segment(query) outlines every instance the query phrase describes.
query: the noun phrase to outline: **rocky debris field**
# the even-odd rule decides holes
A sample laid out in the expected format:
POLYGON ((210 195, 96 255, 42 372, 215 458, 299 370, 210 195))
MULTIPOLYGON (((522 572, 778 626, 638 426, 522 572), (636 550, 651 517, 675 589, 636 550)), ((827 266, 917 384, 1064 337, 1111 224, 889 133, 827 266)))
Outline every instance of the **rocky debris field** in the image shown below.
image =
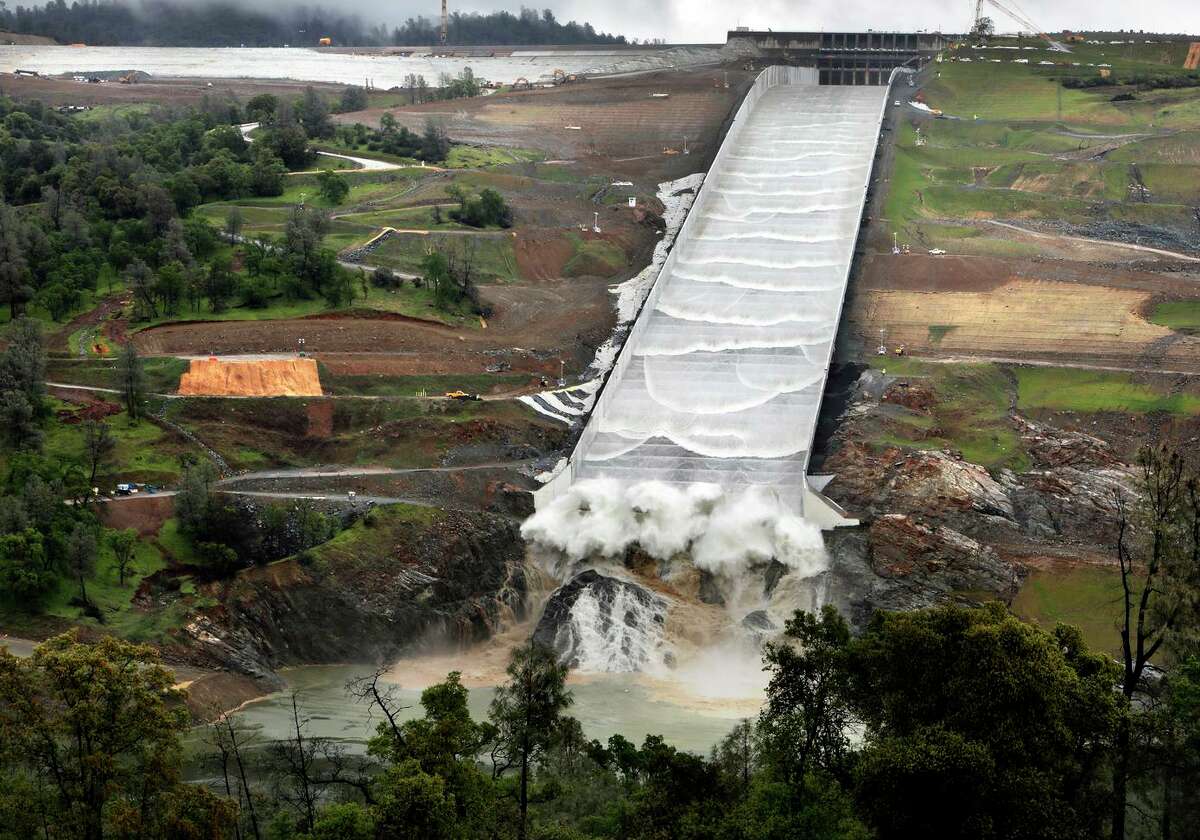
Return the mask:
MULTIPOLYGON (((841 424, 830 443, 822 471, 836 475, 824 492, 865 524, 861 528, 839 530, 826 535, 833 564, 831 596, 860 622, 867 620, 874 608, 913 609, 950 599, 967 600, 995 597, 1011 602, 1028 570, 1019 557, 1044 548, 1064 557, 1102 554, 1114 540, 1118 499, 1132 499, 1133 472, 1103 439, 1082 432, 1066 430, 1013 413, 1008 418, 1031 462, 1029 468, 988 470, 950 450, 913 450, 897 446, 875 446, 864 442, 863 427, 888 410, 878 373, 871 371, 863 376, 841 424)), ((933 398, 916 388, 908 393, 917 406, 933 398)))

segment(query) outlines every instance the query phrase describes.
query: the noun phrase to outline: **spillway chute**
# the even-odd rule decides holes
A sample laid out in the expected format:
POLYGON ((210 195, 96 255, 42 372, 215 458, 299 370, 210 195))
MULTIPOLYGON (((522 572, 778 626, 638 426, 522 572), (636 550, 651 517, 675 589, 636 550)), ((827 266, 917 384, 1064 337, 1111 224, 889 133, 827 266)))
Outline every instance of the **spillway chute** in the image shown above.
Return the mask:
POLYGON ((774 67, 763 72, 741 106, 638 319, 631 330, 565 469, 536 495, 539 511, 565 495, 577 481, 623 496, 633 487, 673 488, 685 494, 697 486, 714 487, 725 500, 763 500, 819 525, 837 524, 838 510, 812 490, 807 477, 808 463, 888 93, 888 87, 820 86, 814 69, 774 67))

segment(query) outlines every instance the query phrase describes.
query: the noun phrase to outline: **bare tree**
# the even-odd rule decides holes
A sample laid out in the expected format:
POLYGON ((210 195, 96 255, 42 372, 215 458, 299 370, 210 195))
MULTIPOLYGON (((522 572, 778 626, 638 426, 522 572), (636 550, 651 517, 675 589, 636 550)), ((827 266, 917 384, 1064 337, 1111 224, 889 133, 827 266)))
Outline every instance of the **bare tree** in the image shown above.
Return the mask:
POLYGON ((116 443, 107 424, 101 421, 87 420, 84 425, 84 456, 89 467, 88 490, 89 494, 95 485, 96 477, 100 467, 112 453, 116 443))
POLYGON ((368 805, 373 802, 371 790, 372 765, 367 759, 348 755, 342 746, 327 738, 307 735, 310 719, 302 713, 297 693, 291 695, 293 733, 288 739, 274 742, 267 748, 276 797, 299 813, 302 831, 311 831, 316 818, 317 809, 330 787, 340 786, 354 789, 368 805))
POLYGON ((1113 809, 1111 833, 1113 840, 1125 839, 1133 733, 1134 695, 1144 693, 1147 666, 1173 634, 1196 630, 1200 609, 1200 479, 1179 453, 1166 446, 1144 448, 1138 455, 1138 501, 1132 510, 1122 494, 1115 494, 1118 517, 1117 556, 1121 571, 1123 612, 1119 630, 1122 648, 1123 672, 1121 691, 1126 703, 1118 724, 1113 762, 1113 809))
MULTIPOLYGON (((245 750, 253 743, 254 733, 239 723, 223 709, 217 709, 209 726, 207 742, 215 749, 211 759, 221 774, 226 796, 236 800, 240 814, 244 812, 249 820, 250 834, 257 840, 261 838, 253 796, 246 770, 245 750), (237 774, 231 783, 231 772, 237 774)), ((240 839, 242 835, 240 823, 235 826, 236 836, 240 839)))

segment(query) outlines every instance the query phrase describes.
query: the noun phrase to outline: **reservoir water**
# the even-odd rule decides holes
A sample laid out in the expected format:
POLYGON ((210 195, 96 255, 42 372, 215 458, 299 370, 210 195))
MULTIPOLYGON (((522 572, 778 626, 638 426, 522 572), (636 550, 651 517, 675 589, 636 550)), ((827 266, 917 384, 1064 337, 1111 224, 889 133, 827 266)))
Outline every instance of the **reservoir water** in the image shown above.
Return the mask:
POLYGON ((0 46, 0 72, 11 73, 17 69, 32 70, 47 75, 139 70, 156 77, 285 79, 362 85, 368 78, 379 90, 402 85, 407 74, 420 74, 434 84, 441 73, 456 75, 468 65, 481 79, 508 84, 523 76, 533 82, 557 68, 569 73, 597 74, 659 69, 715 59, 720 50, 701 48, 554 51, 524 50, 497 57, 436 57, 425 53, 403 56, 374 53, 353 54, 305 48, 168 48, 144 47, 0 46))

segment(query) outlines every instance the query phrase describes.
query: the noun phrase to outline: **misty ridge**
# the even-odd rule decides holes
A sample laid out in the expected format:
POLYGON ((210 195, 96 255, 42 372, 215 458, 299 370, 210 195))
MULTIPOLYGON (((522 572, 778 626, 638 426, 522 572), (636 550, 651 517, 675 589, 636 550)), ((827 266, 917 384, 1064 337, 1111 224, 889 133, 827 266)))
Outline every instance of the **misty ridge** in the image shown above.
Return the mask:
MULTIPOLYGON (((317 6, 273 4, 254 7, 217 0, 206 3, 146 0, 136 3, 119 2, 71 3, 59 0, 40 6, 9 6, 0 0, 0 31, 51 37, 63 44, 79 43, 98 46, 254 47, 316 46, 321 38, 329 38, 335 46, 425 46, 440 43, 440 19, 421 16, 410 17, 399 26, 317 6)), ((596 32, 589 23, 559 22, 551 11, 522 8, 520 12, 452 13, 449 19, 447 42, 451 45, 626 44, 624 36, 596 32)))

